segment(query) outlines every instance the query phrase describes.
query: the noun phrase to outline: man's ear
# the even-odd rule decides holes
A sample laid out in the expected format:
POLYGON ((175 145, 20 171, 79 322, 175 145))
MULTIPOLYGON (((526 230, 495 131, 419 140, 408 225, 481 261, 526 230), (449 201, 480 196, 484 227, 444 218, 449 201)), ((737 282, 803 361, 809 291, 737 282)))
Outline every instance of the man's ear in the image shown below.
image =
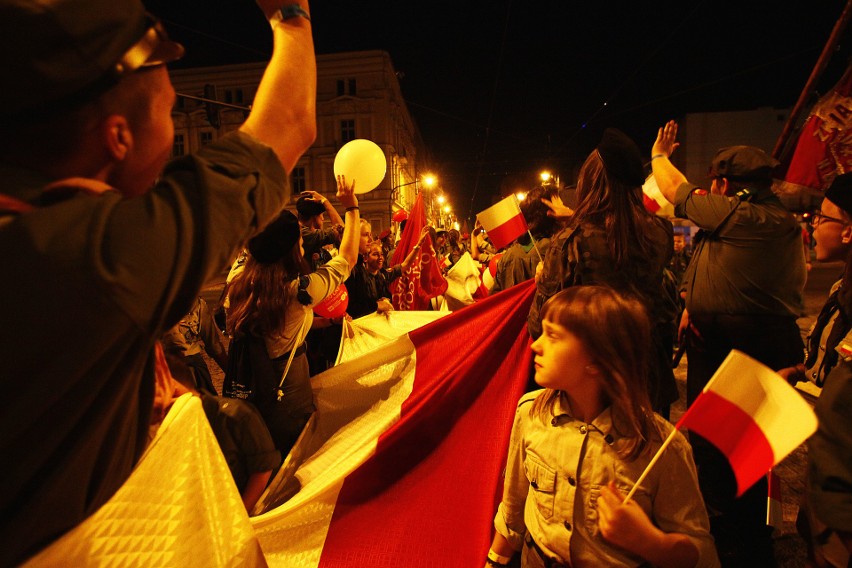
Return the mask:
POLYGON ((105 149, 113 160, 119 162, 124 161, 133 148, 133 137, 127 120, 124 116, 118 115, 110 115, 102 122, 100 131, 101 139, 105 149))
POLYGON ((852 225, 845 225, 841 233, 841 242, 844 244, 849 244, 852 240, 852 225))

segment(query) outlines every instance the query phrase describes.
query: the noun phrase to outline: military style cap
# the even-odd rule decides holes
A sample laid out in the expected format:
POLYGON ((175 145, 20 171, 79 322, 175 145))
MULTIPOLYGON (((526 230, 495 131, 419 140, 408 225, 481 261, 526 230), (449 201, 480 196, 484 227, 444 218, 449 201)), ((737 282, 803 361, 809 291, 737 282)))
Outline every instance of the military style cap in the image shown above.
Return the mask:
POLYGON ((597 149, 601 156, 608 176, 628 186, 638 187, 643 185, 646 177, 641 153, 636 143, 618 129, 609 128, 604 131, 602 139, 597 149))
POLYGON ((42 112, 87 101, 108 89, 122 77, 141 68, 163 64, 180 58, 184 51, 182 45, 169 40, 162 26, 147 13, 139 0, 3 0, 0 4, 0 66, 12 88, 0 90, 0 116, 8 117, 30 112, 42 112))
POLYGON ((300 227, 296 216, 288 210, 283 210, 278 217, 269 223, 264 230, 249 240, 247 249, 259 264, 272 264, 289 255, 299 241, 300 235, 300 227))
POLYGON ((852 215, 852 173, 846 173, 835 177, 831 184, 824 194, 826 198, 850 215, 852 215))
POLYGON ((710 174, 711 178, 723 177, 737 181, 768 181, 772 179, 775 169, 780 163, 758 147, 740 145, 722 148, 715 154, 710 167, 710 174))

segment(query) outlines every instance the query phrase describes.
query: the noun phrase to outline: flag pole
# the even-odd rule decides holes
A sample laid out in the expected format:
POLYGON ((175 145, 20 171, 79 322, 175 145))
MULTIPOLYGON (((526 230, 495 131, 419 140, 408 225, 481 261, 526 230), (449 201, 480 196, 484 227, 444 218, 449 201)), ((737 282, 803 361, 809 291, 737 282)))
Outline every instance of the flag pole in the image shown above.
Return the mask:
POLYGON ((540 260, 544 261, 543 260, 543 257, 541 253, 537 246, 537 244, 532 234, 528 228, 527 233, 530 237, 532 243, 535 249, 539 256, 540 260))
POLYGON ((647 476, 651 469, 659 459, 663 452, 670 444, 674 437, 678 432, 678 428, 675 427, 660 447, 656 453, 623 501, 624 504, 628 503, 641 484, 647 476))
POLYGON ((832 31, 817 62, 814 67, 788 119, 772 153, 775 159, 782 160, 793 129, 801 113, 806 105, 816 83, 828 64, 852 15, 852 0, 847 0, 847 4, 832 31))

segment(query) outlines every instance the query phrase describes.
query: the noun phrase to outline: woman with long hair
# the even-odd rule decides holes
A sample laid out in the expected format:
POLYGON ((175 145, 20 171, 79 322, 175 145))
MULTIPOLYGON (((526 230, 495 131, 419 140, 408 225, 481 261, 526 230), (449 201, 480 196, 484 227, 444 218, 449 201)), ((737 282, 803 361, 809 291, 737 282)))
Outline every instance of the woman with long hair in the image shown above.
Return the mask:
POLYGON ((684 567, 718 565, 689 444, 678 432, 629 502, 623 501, 674 426, 652 412, 645 389, 650 327, 642 303, 602 286, 578 286, 561 291, 547 301, 542 310, 543 333, 533 344, 536 382, 544 389, 525 394, 519 402, 512 431, 502 498, 494 523, 496 531, 486 563, 493 568, 507 565, 519 550, 522 568, 550 566, 638 566, 644 564, 684 567))
POLYGON ((677 304, 664 285, 664 272, 673 253, 673 231, 671 223, 648 212, 643 204, 641 187, 645 179, 644 167, 638 147, 625 135, 616 129, 607 129, 598 147, 589 155, 580 169, 576 191, 577 204, 566 228, 553 237, 538 277, 536 293, 528 322, 531 335, 536 339, 541 333, 541 309, 547 299, 565 287, 594 284, 608 285, 625 295, 640 300, 652 321, 652 351, 650 359, 649 392, 654 410, 668 418, 669 405, 679 397, 671 366, 673 335, 673 321, 677 314, 677 304))
POLYGON ((299 224, 295 215, 285 210, 260 233, 249 241, 247 259, 242 273, 231 283, 227 329, 232 339, 223 391, 226 396, 245 399, 255 404, 266 422, 278 449, 285 455, 289 452, 315 408, 312 393, 304 340, 313 320, 312 308, 334 292, 349 275, 358 255, 359 215, 358 202, 354 192, 354 181, 349 184, 339 175, 337 197, 345 208, 345 224, 338 256, 310 274, 304 258, 299 224))

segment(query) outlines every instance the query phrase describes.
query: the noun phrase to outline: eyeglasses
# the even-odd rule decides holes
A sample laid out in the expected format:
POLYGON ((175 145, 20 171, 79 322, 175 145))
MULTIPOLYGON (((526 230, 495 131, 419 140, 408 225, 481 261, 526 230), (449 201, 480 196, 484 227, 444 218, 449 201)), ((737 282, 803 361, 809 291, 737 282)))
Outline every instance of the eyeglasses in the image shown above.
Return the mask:
POLYGON ((826 215, 820 212, 814 212, 810 217, 809 221, 808 221, 811 226, 815 227, 823 223, 830 222, 834 222, 839 223, 843 225, 849 225, 848 221, 826 215))

